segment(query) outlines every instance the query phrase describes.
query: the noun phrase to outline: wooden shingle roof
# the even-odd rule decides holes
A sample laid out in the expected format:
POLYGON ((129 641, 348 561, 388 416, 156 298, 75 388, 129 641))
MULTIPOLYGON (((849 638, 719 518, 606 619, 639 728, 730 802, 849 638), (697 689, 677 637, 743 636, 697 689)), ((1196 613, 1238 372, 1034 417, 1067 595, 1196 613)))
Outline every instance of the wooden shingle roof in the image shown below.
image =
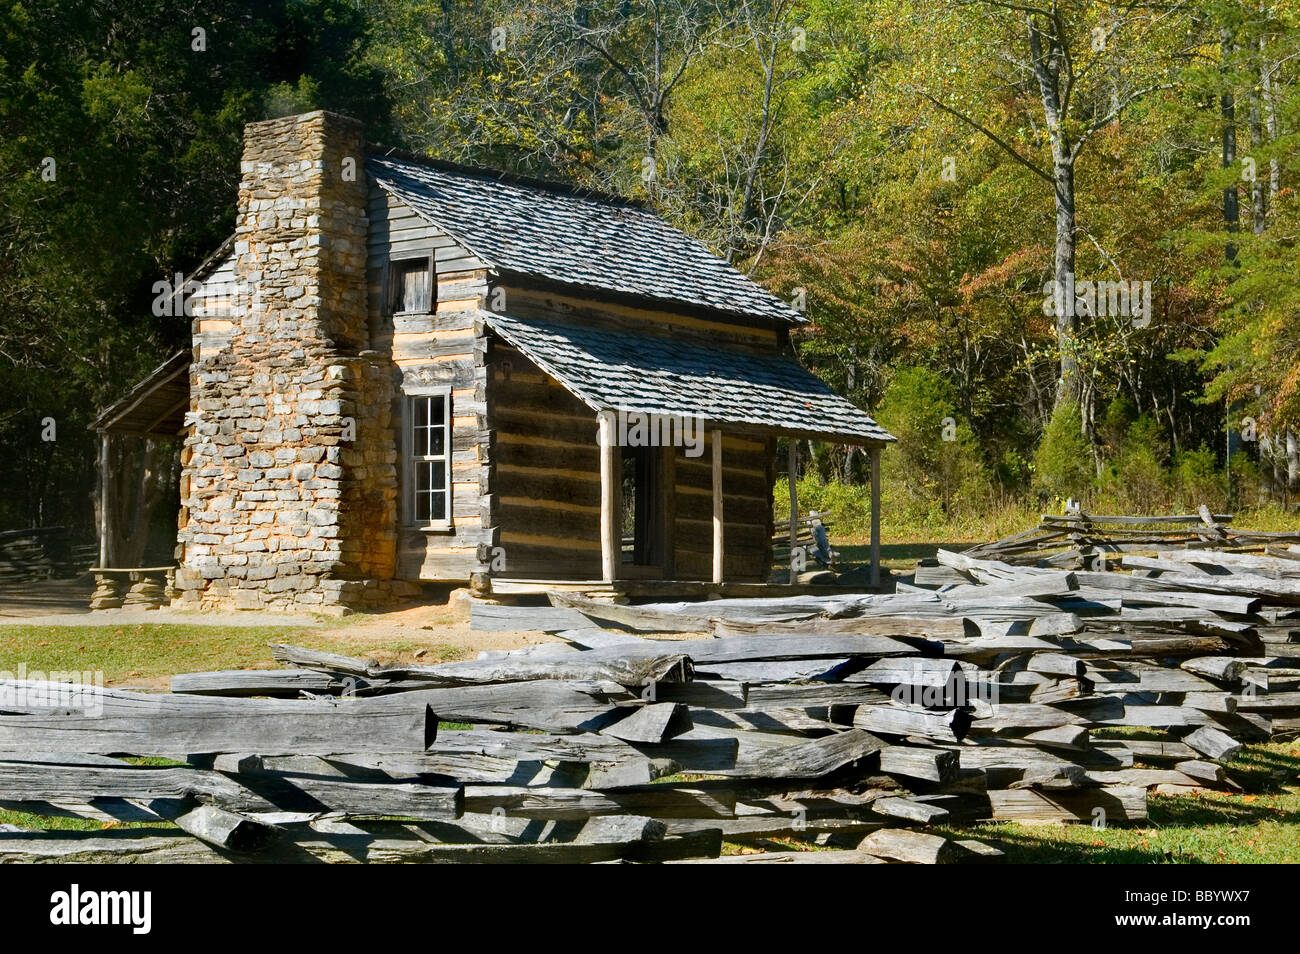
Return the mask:
POLYGON ((449 233, 496 271, 654 301, 666 306, 683 305, 791 325, 805 322, 800 314, 694 240, 637 203, 572 188, 550 185, 501 173, 371 153, 367 160, 367 175, 419 215, 449 233))
POLYGON ((189 372, 192 355, 187 349, 174 354, 117 400, 102 410, 90 427, 95 431, 151 437, 175 437, 182 429, 190 401, 190 387, 189 372))
POLYGON ((887 443, 895 439, 868 415, 793 361, 776 355, 756 355, 669 337, 652 337, 631 332, 481 311, 480 319, 565 388, 593 409, 702 419, 706 424, 768 430, 787 435, 855 444, 887 443))

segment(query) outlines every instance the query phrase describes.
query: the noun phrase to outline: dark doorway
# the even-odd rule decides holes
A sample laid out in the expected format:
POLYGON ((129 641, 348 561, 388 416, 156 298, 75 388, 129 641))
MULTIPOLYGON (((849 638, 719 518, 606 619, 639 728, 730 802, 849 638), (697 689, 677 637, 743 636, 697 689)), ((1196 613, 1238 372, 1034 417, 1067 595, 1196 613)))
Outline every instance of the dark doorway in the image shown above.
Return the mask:
POLYGON ((662 570, 664 559, 664 526, 661 453, 658 447, 623 447, 622 452, 622 532, 621 564, 625 572, 629 568, 645 568, 649 570, 662 570))

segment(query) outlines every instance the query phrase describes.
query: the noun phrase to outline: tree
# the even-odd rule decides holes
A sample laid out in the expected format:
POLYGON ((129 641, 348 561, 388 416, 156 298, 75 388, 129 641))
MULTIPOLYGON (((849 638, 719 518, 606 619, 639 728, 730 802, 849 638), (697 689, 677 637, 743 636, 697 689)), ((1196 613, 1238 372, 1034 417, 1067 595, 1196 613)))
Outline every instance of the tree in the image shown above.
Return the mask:
POLYGON ((0 498, 0 527, 62 523, 83 534, 90 533, 96 448, 87 427, 95 412, 172 352, 190 342, 188 321, 152 313, 153 283, 198 264, 229 234, 233 222, 242 126, 276 108, 330 108, 371 118, 377 136, 391 128, 378 74, 364 63, 367 22, 349 0, 180 0, 121 0, 92 4, 29 0, 0 12, 0 357, 0 479, 14 491, 0 498), (43 440, 46 419, 54 420, 57 439, 43 440))
POLYGON ((949 0, 945 15, 954 34, 965 27, 961 13, 980 15, 993 30, 982 42, 1009 51, 1003 58, 1010 69, 1009 81, 1020 89, 1031 83, 1039 100, 1043 132, 1016 137, 996 131, 967 110, 953 105, 938 91, 919 87, 921 97, 989 139, 1053 191, 1055 214, 1052 284, 1060 375, 1055 401, 1079 404, 1084 391, 1077 339, 1080 301, 1075 296, 1076 246, 1078 241, 1076 168, 1083 151, 1096 134, 1120 118, 1129 107, 1153 90, 1169 88, 1167 55, 1156 42, 1178 37, 1177 4, 1170 11, 1132 2, 1099 10, 1094 3, 1051 0, 1039 5, 1008 0, 949 0), (1028 139, 1030 147, 1045 139, 1051 162, 1045 166, 1014 139, 1028 139))

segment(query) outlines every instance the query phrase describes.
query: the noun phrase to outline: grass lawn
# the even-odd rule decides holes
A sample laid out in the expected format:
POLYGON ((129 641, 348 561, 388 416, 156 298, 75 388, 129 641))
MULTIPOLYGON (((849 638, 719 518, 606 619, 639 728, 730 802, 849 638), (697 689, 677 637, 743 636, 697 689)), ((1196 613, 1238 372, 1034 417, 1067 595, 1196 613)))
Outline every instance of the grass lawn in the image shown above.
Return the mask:
MULTIPOLYGON (((1191 796, 1150 796, 1150 821, 1142 827, 1030 826, 1008 823, 986 824, 957 829, 936 828, 936 833, 986 841, 1003 849, 1011 861, 1030 863, 1300 863, 1300 740, 1248 747, 1228 770, 1243 791, 1231 794, 1207 791, 1191 796)), ((14 671, 21 661, 31 670, 102 670, 108 685, 155 681, 178 672, 235 668, 259 668, 273 665, 267 642, 300 640, 314 648, 355 653, 355 647, 330 637, 329 623, 306 627, 235 627, 158 624, 95 627, 24 625, 0 627, 0 670, 14 671)), ((0 811, 0 822, 31 828, 94 829, 108 827, 101 822, 0 811)), ((384 648, 400 652, 411 648, 396 642, 384 648)), ((726 851, 755 850, 732 845, 726 851)))
POLYGON ((175 624, 139 624, 116 626, 46 626, 38 625, 0 625, 0 670, 15 672, 19 663, 25 663, 28 671, 103 671, 106 686, 165 677, 179 672, 264 667, 272 663, 268 642, 290 642, 315 628, 194 626, 175 624))

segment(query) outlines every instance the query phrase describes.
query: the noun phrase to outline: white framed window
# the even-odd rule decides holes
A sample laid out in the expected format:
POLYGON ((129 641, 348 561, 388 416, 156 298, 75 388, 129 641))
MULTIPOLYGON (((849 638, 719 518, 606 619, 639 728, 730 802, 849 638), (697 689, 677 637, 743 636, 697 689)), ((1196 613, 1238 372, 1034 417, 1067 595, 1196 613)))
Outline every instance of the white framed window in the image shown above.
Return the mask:
POLYGON ((388 280, 388 309, 390 314, 427 314, 433 311, 436 298, 435 285, 436 279, 432 255, 415 258, 398 260, 390 262, 388 280))
POLYGON ((449 387, 409 393, 405 396, 404 420, 405 496, 406 523, 410 526, 426 529, 449 529, 452 521, 451 444, 451 395, 449 387))

